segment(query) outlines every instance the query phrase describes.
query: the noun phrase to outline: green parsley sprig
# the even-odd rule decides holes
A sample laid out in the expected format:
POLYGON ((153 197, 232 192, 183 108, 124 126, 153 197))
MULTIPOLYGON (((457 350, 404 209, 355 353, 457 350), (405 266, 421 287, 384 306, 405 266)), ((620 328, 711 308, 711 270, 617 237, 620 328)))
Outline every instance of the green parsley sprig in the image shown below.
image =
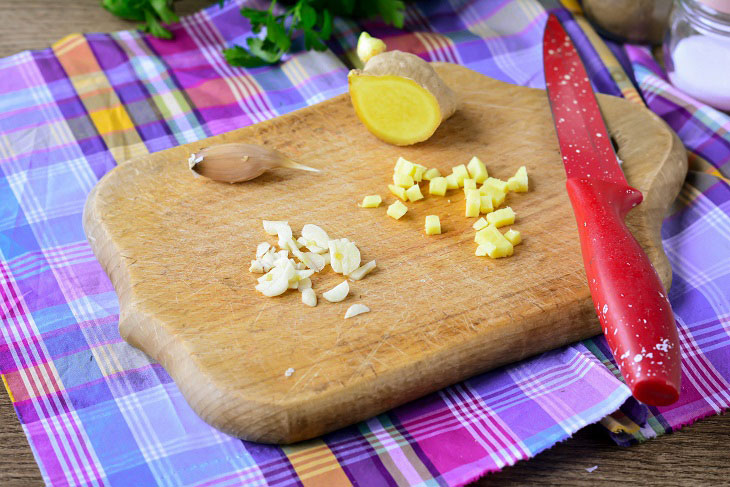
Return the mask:
POLYGON ((303 33, 305 48, 311 50, 324 51, 327 47, 325 43, 330 38, 332 30, 332 20, 334 15, 353 18, 365 18, 380 16, 384 21, 397 27, 402 27, 405 6, 402 0, 382 0, 366 1, 346 0, 299 0, 279 14, 275 13, 276 0, 274 0, 268 10, 258 10, 247 7, 241 8, 241 14, 250 20, 253 33, 258 34, 266 27, 266 37, 251 37, 246 40, 247 47, 237 45, 222 52, 229 64, 236 66, 253 67, 276 63, 291 47, 292 40, 298 30, 303 33))
POLYGON ((171 39, 173 37, 171 32, 161 25, 161 22, 169 23, 179 21, 178 17, 172 9, 172 0, 102 0, 102 6, 112 13, 124 19, 145 22, 138 28, 156 37, 167 39, 171 39))
MULTIPOLYGON (((283 10, 276 9, 277 0, 273 0, 268 10, 260 10, 244 6, 241 10, 241 15, 249 20, 254 34, 260 34, 246 40, 246 47, 236 45, 223 51, 225 58, 231 65, 245 67, 256 67, 278 62, 292 47, 292 40, 300 31, 303 35, 304 47, 308 50, 326 51, 326 42, 331 36, 334 16, 356 19, 365 19, 379 16, 386 23, 400 28, 403 26, 405 5, 403 0, 282 0, 281 4, 286 4, 283 10), (260 36, 265 28, 265 35, 260 36)), ((159 38, 171 39, 173 34, 161 24, 179 21, 178 17, 173 10, 173 0, 102 0, 103 7, 116 15, 125 19, 144 22, 139 28, 159 38)), ((218 4, 223 4, 225 0, 218 0, 218 4)))

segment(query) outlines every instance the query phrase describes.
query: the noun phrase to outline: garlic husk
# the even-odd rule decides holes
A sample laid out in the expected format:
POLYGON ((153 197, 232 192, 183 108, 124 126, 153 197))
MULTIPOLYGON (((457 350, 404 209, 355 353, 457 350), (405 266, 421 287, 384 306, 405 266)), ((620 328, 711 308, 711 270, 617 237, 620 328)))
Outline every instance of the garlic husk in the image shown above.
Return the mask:
POLYGON ((268 170, 278 167, 285 167, 317 172, 318 170, 295 162, 276 150, 260 145, 241 143, 227 143, 212 146, 202 149, 192 154, 188 160, 188 164, 191 170, 200 175, 216 181, 232 183, 242 182, 256 178, 268 170))

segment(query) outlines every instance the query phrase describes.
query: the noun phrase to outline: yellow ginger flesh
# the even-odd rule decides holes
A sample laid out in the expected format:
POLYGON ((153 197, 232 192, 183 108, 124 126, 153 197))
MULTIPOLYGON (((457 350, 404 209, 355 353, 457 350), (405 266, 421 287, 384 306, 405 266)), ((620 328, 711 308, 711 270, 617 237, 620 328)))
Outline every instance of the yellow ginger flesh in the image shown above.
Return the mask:
POLYGON ((454 93, 441 79, 428 62, 415 55, 398 51, 389 51, 374 56, 368 60, 363 70, 352 70, 348 76, 349 91, 356 114, 369 131, 385 142, 400 146, 409 145, 426 140, 433 134, 440 124, 454 113, 456 106, 456 99, 454 93))

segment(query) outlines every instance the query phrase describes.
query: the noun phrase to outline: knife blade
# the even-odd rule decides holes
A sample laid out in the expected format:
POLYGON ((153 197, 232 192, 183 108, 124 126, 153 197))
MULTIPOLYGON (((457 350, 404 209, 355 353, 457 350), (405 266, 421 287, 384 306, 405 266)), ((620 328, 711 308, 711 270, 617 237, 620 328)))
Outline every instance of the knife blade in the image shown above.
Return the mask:
POLYGON ((625 224, 624 219, 631 209, 642 202, 642 194, 628 184, 620 167, 585 68, 573 43, 556 16, 552 14, 548 17, 543 40, 544 68, 547 92, 566 175, 566 187, 576 218, 585 270, 594 305, 607 341, 622 374, 636 399, 644 403, 658 406, 671 404, 678 399, 681 375, 678 332, 672 309, 658 275, 646 255, 625 224))

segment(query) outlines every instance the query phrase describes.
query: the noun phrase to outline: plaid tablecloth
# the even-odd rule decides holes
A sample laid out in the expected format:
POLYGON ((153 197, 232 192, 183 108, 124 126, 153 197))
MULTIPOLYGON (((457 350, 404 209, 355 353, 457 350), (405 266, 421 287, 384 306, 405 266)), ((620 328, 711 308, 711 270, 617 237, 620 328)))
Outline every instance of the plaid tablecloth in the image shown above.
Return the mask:
MULTIPOLYGON (((22 53, 0 60, 0 374, 48 485, 394 485, 457 486, 540 452, 620 407, 629 396, 600 338, 571 346, 468 380, 359 424, 302 444, 280 447, 250 443, 226 436, 206 425, 192 412, 163 368, 123 342, 117 331, 118 305, 112 287, 89 248, 80 224, 86 195, 102 175, 124 159, 200 139, 292 111, 346 91, 346 76, 357 34, 364 29, 386 39, 390 47, 410 51, 429 59, 460 63, 497 79, 542 88, 541 38, 547 10, 560 8, 551 1, 450 1, 409 4, 404 32, 375 23, 357 24, 338 20, 329 52, 296 52, 277 66, 246 70, 227 66, 220 53, 221 48, 251 35, 234 2, 209 8, 172 27, 176 41, 162 41, 132 31, 107 34, 71 35, 45 50, 22 53)), ((596 89, 648 105, 677 131, 689 150, 692 169, 676 205, 663 228, 664 244, 675 274, 670 297, 678 319, 683 350, 683 388, 679 403, 668 408, 646 408, 630 401, 622 407, 624 424, 637 421, 638 433, 614 435, 623 444, 660 434, 730 407, 730 188, 726 179, 730 166, 729 117, 695 102, 669 86, 648 52, 639 48, 604 44, 583 22, 558 9, 587 62, 596 89)))

